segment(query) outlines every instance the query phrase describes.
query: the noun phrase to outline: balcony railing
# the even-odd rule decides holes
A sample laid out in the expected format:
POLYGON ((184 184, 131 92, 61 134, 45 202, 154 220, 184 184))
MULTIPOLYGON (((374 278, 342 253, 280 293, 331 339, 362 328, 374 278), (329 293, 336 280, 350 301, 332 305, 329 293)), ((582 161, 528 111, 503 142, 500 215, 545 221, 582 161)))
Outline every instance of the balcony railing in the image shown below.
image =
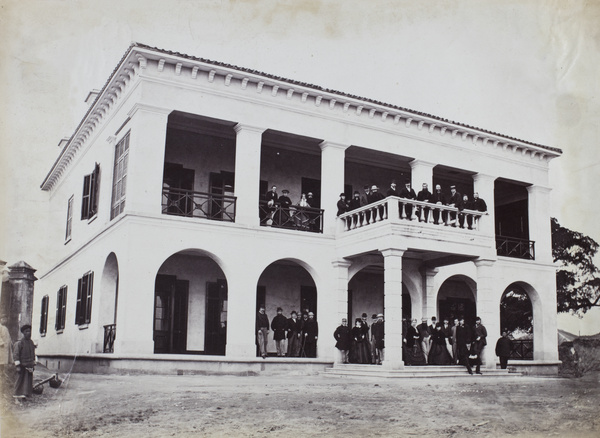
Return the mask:
POLYGON ((343 214, 339 216, 343 223, 343 230, 348 231, 369 226, 375 223, 389 220, 397 220, 427 223, 439 226, 459 227, 464 229, 478 231, 481 217, 488 213, 465 209, 461 210, 455 207, 395 197, 388 198, 359 208, 343 214))
POLYGON ((283 208, 277 203, 269 207, 266 201, 261 201, 259 214, 261 226, 268 226, 278 228, 283 228, 309 232, 322 233, 323 227, 323 218, 324 210, 316 208, 306 207, 292 206, 288 208, 283 208))
POLYGON ((104 336, 103 353, 114 353, 114 342, 116 338, 116 324, 111 324, 109 325, 104 325, 104 336))
POLYGON ((164 188, 162 199, 162 213, 171 215, 202 218, 230 222, 235 222, 236 206, 236 197, 229 195, 213 194, 182 189, 164 188))
POLYGON ((512 340, 513 348, 509 357, 510 359, 521 360, 533 360, 533 339, 523 339, 521 340, 512 340))
POLYGON ((503 236, 496 236, 496 243, 497 255, 502 256, 525 259, 534 260, 535 258, 535 252, 534 241, 529 240, 503 236))

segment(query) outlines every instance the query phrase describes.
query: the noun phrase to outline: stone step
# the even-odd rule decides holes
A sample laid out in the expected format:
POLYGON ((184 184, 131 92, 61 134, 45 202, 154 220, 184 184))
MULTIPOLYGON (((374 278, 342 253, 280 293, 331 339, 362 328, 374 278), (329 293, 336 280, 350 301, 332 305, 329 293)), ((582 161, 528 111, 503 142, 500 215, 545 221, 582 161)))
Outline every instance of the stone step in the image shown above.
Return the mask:
MULTIPOLYGON (((348 377, 368 377, 391 378, 418 378, 463 377, 471 377, 463 366, 408 366, 401 370, 388 370, 380 366, 353 364, 335 364, 333 368, 329 368, 325 369, 325 374, 329 376, 348 377)), ((517 376, 521 374, 498 369, 482 369, 482 375, 473 374, 476 377, 500 377, 517 376)))

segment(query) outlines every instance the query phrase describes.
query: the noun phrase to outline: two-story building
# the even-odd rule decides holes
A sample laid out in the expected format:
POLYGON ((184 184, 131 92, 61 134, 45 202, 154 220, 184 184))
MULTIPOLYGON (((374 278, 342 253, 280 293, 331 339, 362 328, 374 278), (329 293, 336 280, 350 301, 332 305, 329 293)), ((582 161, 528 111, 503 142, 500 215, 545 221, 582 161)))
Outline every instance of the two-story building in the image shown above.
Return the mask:
MULTIPOLYGON (((61 141, 62 151, 40 187, 47 192, 50 206, 49 246, 54 262, 36 284, 35 307, 42 334, 37 353, 55 367, 58 361, 86 360, 101 368, 177 368, 176 361, 186 361, 191 369, 209 369, 211 363, 252 365, 256 360, 255 323, 257 305, 265 304, 270 320, 281 306, 286 314, 306 308, 316 313, 320 331, 316 362, 333 363, 337 357, 332 334, 342 318, 382 312, 385 316, 386 368, 402 369, 402 318, 465 316, 470 324, 478 314, 487 328, 491 347, 501 332, 500 305, 504 292, 516 286, 526 292, 533 306, 533 363, 556 371, 557 351, 555 270, 551 252, 548 165, 562 151, 393 105, 247 69, 133 43, 100 91, 89 94, 90 108, 71 137, 61 141), (336 217, 340 191, 350 196, 375 183, 385 195, 393 179, 401 189, 408 180, 418 193, 425 182, 432 192, 437 184, 449 198, 451 185, 471 198, 476 191, 487 204, 487 213, 391 196, 336 217), (288 189, 292 207, 266 203, 265 193, 274 186, 279 194, 288 189), (311 192, 313 208, 300 205, 301 195, 311 192)), ((493 348, 486 348, 486 366, 497 366, 493 348)), ((284 358, 276 360, 310 364, 310 359, 284 358)))

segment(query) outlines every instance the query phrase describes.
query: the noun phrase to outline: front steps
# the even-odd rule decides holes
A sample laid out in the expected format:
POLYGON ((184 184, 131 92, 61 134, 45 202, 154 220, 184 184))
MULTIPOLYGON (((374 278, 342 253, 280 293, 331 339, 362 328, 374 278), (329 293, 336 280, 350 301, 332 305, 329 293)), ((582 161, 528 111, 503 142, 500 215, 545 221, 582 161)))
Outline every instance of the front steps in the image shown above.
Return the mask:
POLYGON ((472 376, 468 374, 466 367, 457 365, 439 366, 405 366, 403 370, 388 370, 382 365, 352 364, 335 364, 332 368, 326 368, 324 374, 328 376, 345 377, 366 377, 389 378, 431 378, 454 377, 466 377, 475 378, 488 377, 517 376, 521 373, 512 372, 508 369, 491 369, 481 368, 482 375, 474 374, 472 376))

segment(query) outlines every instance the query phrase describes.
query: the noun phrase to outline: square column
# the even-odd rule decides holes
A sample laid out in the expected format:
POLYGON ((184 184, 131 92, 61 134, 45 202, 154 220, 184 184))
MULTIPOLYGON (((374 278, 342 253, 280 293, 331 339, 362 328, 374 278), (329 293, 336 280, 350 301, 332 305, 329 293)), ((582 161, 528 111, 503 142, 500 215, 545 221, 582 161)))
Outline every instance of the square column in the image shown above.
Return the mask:
MULTIPOLYGON (((487 215, 482 216, 480 220, 479 227, 480 231, 491 236, 495 236, 495 215, 494 192, 494 187, 495 177, 483 174, 476 174, 472 176, 474 183, 474 192, 478 192, 480 199, 485 201, 487 208, 487 215)), ((472 194, 469 194, 469 199, 473 199, 472 194)), ((494 253, 495 251, 495 245, 494 247, 494 253)))
POLYGON ((337 202, 339 199, 339 194, 344 191, 344 184, 345 150, 350 146, 327 141, 320 143, 321 153, 321 208, 324 209, 323 234, 330 234, 335 233, 336 228, 335 226, 336 222, 337 202))
MULTIPOLYGON (((156 214, 160 214, 162 210, 162 193, 167 126, 170 109, 152 107, 145 105, 137 105, 129 112, 131 131, 129 145, 129 157, 128 161, 125 209, 128 212, 140 212, 156 214)), ((104 175, 110 175, 110 182, 111 188, 113 183, 112 178, 113 170, 112 168, 104 175)), ((123 137, 125 130, 116 138, 117 143, 123 137)), ((114 145, 112 155, 114 161, 114 145)))
MULTIPOLYGON (((340 260, 337 260, 332 263, 334 270, 335 281, 334 290, 337 300, 337 311, 334 315, 336 316, 335 327, 340 326, 342 318, 349 318, 348 311, 348 294, 349 268, 352 264, 351 262, 344 259, 340 260)), ((341 355, 338 350, 334 346, 334 363, 341 363, 341 355)), ((349 320, 349 326, 352 327, 352 325, 349 320)))
MULTIPOLYGON (((422 184, 427 182, 430 193, 434 191, 433 182, 433 169, 436 164, 416 159, 409 163, 411 167, 411 186, 417 194, 422 188, 422 184)), ((403 185, 403 182, 398 182, 402 185, 403 185)))
POLYGON ((256 336, 256 290, 257 278, 250 279, 251 276, 247 269, 241 265, 237 265, 241 267, 234 276, 228 276, 228 314, 226 354, 226 358, 239 358, 254 359, 256 356, 256 346, 255 342, 256 336))
POLYGON ((402 358, 402 259, 405 249, 395 249, 389 249, 381 250, 384 260, 384 306, 385 324, 384 328, 385 356, 383 367, 390 369, 404 369, 404 364, 402 358))
POLYGON ((477 315, 482 319, 482 323, 485 327, 487 331, 487 344, 483 351, 481 356, 484 368, 492 369, 496 369, 496 364, 497 358, 495 354, 495 344, 500 335, 500 301, 502 291, 495 291, 496 282, 494 276, 494 261, 490 260, 479 260, 474 262, 477 268, 477 315))
POLYGON ((430 318, 433 316, 437 316, 437 303, 435 285, 435 277, 439 270, 440 269, 434 268, 432 269, 425 269, 423 273, 424 289, 423 305, 421 318, 425 317, 430 318))
POLYGON ((529 235, 531 240, 535 241, 535 260, 539 262, 553 264, 551 236, 550 208, 550 188, 534 185, 527 187, 528 195, 529 235))
POLYGON ((260 172, 260 165, 262 134, 266 129, 247 125, 239 124, 234 127, 236 134, 235 177, 236 215, 235 222, 241 224, 253 226, 259 226, 260 172))

